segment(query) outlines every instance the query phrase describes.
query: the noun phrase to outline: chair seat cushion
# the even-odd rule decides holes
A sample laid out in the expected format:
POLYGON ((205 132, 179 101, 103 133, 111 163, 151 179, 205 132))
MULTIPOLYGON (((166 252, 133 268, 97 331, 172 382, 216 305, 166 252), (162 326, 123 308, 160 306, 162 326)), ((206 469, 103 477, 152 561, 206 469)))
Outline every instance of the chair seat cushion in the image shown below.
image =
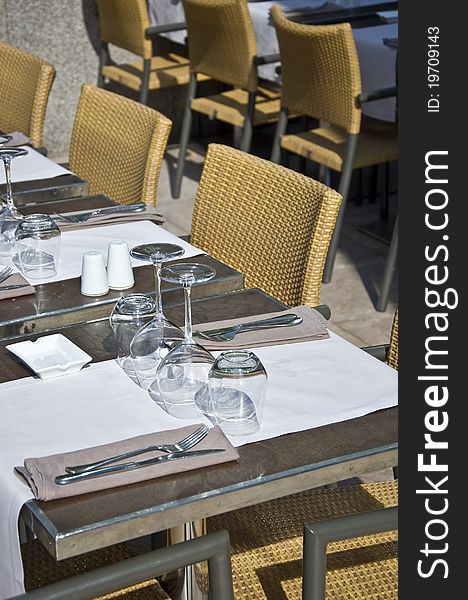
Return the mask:
MULTIPOLYGON (((243 127, 247 108, 248 96, 248 92, 240 89, 233 89, 212 96, 196 98, 193 100, 191 106, 194 111, 199 112, 207 116, 211 119, 216 119, 230 124, 234 126, 243 127)), ((258 125, 275 122, 278 118, 278 114, 280 109, 280 95, 278 91, 263 87, 259 87, 257 91, 256 103, 254 119, 254 125, 258 125)))
MULTIPOLYGON (((173 53, 165 55, 156 56, 151 59, 151 70, 149 82, 149 89, 151 90, 187 84, 190 76, 188 59, 186 57, 173 53)), ((108 65, 103 67, 103 75, 111 80, 126 86, 136 91, 140 90, 143 73, 143 60, 140 59, 130 63, 117 65, 108 65)), ((210 78, 206 76, 201 74, 197 78, 199 82, 210 78)))
MULTIPOLYGON (((346 132, 336 127, 321 127, 299 134, 284 135, 281 140, 282 148, 337 171, 341 171, 346 148, 346 144, 348 136, 346 132)), ((364 120, 359 136, 353 167, 360 168, 374 165, 398 159, 398 148, 396 126, 386 124, 380 128, 376 125, 367 126, 364 120)))
MULTIPOLYGON (((302 597, 302 562, 303 524, 397 505, 397 481, 386 481, 378 483, 309 491, 213 517, 208 520, 208 530, 228 529, 230 537, 234 588, 236 600, 265 600, 278 598, 296 600, 302 597)), ((329 544, 327 552, 327 599, 394 600, 397 596, 397 532, 386 532, 381 534, 363 537, 329 544)))

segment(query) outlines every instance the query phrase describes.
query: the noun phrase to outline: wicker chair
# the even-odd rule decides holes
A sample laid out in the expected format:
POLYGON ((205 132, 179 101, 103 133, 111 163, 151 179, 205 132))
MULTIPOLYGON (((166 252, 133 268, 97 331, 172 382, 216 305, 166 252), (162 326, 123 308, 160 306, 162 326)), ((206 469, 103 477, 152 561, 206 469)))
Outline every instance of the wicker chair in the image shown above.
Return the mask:
POLYGON ((210 144, 196 198, 192 223, 191 240, 196 246, 243 273, 246 287, 258 287, 290 306, 305 304, 316 306, 319 302, 322 273, 331 236, 340 204, 340 195, 322 184, 286 168, 226 146, 210 144))
MULTIPOLYGON (((398 481, 392 481, 313 490, 209 518, 207 524, 207 530, 228 529, 230 537, 235 600, 265 600, 275 598, 295 600, 302 597, 306 600, 340 599, 393 600, 397 597, 397 531, 375 535, 376 531, 382 531, 396 529, 396 510, 382 510, 397 506, 398 500, 398 481), (317 574, 324 573, 325 560, 320 551, 312 556, 309 539, 311 530, 324 532, 325 539, 337 540, 328 546, 326 581, 316 579, 317 574), (344 532, 342 537, 338 536, 344 522, 348 533, 355 518, 359 522, 356 531, 363 536, 365 531, 374 535, 351 539, 344 532), (304 523, 316 522, 305 527, 305 551, 303 563, 303 537, 304 523)), ((398 364, 398 313, 396 313, 391 336, 388 364, 396 368, 398 364)))
POLYGON ((366 95, 361 93, 361 79, 358 59, 351 27, 346 23, 336 25, 316 26, 298 24, 290 21, 284 16, 279 6, 274 6, 271 10, 280 46, 282 82, 281 112, 277 126, 271 159, 279 163, 282 148, 341 173, 339 188, 343 201, 330 247, 324 272, 324 283, 331 280, 350 182, 353 169, 385 163, 398 158, 396 126, 377 122, 361 123, 361 104, 366 101, 376 100, 397 93, 394 88, 366 95), (312 117, 322 122, 323 126, 298 134, 286 135, 287 118, 290 111, 312 117))
MULTIPOLYGON (((150 36, 163 31, 170 31, 186 28, 184 23, 161 27, 150 27, 150 22, 146 0, 98 0, 101 43, 98 78, 98 87, 103 87, 105 78, 118 83, 139 93, 140 102, 146 104, 149 90, 153 90, 187 84, 189 80, 189 65, 187 57, 174 53, 170 53, 154 56, 150 36), (115 64, 110 60, 109 44, 122 48, 142 58, 126 64, 115 64)), ((200 79, 207 79, 201 75, 200 79)))
POLYGON ((88 181, 90 194, 103 194, 122 204, 141 202, 155 206, 157 188, 162 161, 172 122, 157 111, 125 97, 85 84, 82 88, 72 133, 69 158, 69 168, 80 177, 88 181))
POLYGON ((186 152, 189 140, 193 110, 212 119, 216 119, 242 129, 240 149, 249 152, 253 126, 276 122, 280 108, 279 92, 276 86, 266 87, 259 87, 257 72, 257 63, 255 34, 246 0, 183 0, 187 23, 191 75, 181 134, 179 157, 173 191, 174 198, 179 198, 184 169, 186 152), (200 74, 205 74, 216 80, 234 88, 212 96, 196 98, 196 78, 200 74))
POLYGON ((201 561, 208 561, 204 573, 209 584, 211 600, 233 600, 232 579, 229 552, 229 535, 224 531, 207 535, 134 557, 129 558, 122 544, 97 552, 91 552, 75 559, 70 559, 56 563, 36 540, 26 545, 27 549, 23 549, 23 559, 25 570, 25 586, 28 592, 14 598, 20 600, 67 600, 71 598, 78 600, 109 600, 113 598, 121 598, 125 600, 170 600, 155 578, 161 575, 201 561))
POLYGON ((0 41, 0 131, 7 133, 14 131, 20 131, 30 138, 33 146, 38 147, 43 146, 43 134, 45 113, 50 91, 55 75, 55 68, 47 62, 34 55, 0 41))

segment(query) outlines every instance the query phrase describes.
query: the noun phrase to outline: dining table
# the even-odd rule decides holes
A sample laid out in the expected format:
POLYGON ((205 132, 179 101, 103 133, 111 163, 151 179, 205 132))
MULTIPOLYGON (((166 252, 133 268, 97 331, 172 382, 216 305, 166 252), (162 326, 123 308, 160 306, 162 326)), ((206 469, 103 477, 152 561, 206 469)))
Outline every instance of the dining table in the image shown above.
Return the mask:
MULTIPOLYGON (((397 464, 396 371, 332 333, 330 339, 256 349, 269 372, 271 413, 258 435, 236 440, 238 460, 96 492, 48 501, 33 500, 25 486, 21 488, 24 500, 17 523, 10 513, 10 536, 1 542, 14 556, 19 530, 32 532, 57 561, 82 553, 169 529, 228 511, 350 478, 397 464), (335 402, 342 403, 328 422, 321 424, 318 407, 332 406, 335 402), (294 406, 300 395, 305 404, 294 406), (347 412, 354 402, 356 413, 347 412), (297 380, 307 378, 301 387, 297 380)), ((56 329, 90 355, 92 363, 79 374, 68 377, 45 381, 32 377, 28 368, 5 348, 9 343, 36 339, 37 335, 31 334, 0 343, 0 409, 4 413, 8 429, 4 434, 9 441, 16 427, 21 438, 34 429, 36 439, 25 440, 24 445, 49 453, 82 444, 87 430, 97 436, 96 442, 115 439, 171 424, 172 428, 193 422, 169 417, 117 366, 111 328, 107 319, 56 329), (62 427, 71 428, 73 439, 55 441, 62 427), (40 402, 40 419, 31 415, 31 401, 40 402), (12 398, 24 398, 25 406, 14 406, 12 398), (119 422, 120 410, 126 413, 125 423, 119 422), (65 413, 56 413, 61 404, 65 413), (144 416, 144 425, 137 419, 144 416)), ((248 289, 211 297, 194 299, 192 310, 194 324, 230 318, 238 319, 286 309, 280 302, 257 289, 248 289)), ((165 307, 166 316, 180 326, 184 319, 183 304, 165 307)), ((9 473, 4 464, 0 470, 0 491, 12 485, 13 472, 9 473)), ((22 586, 17 572, 10 583, 17 592, 22 586)), ((23 444, 16 440, 19 454, 24 454, 23 444)))
MULTIPOLYGON (((361 70, 362 84, 362 92, 369 93, 382 89, 394 87, 396 83, 396 69, 397 49, 395 44, 387 45, 384 40, 388 39, 395 40, 398 36, 397 12, 398 1, 382 2, 374 0, 337 0, 328 2, 323 0, 266 0, 249 2, 248 6, 256 38, 258 55, 270 57, 279 52, 278 42, 270 13, 271 6, 278 4, 289 18, 300 23, 316 25, 351 22, 361 70)), ((185 17, 182 0, 149 0, 149 9, 152 25, 166 25, 185 21, 185 17)), ((363 107, 363 113, 368 116, 393 123, 396 119, 396 98, 386 98, 367 103, 363 107)), ((267 81, 281 83, 280 62, 269 62, 258 67, 259 76, 267 81)), ((160 34, 175 42, 181 44, 185 44, 187 33, 186 29, 160 34)))
MULTIPOLYGON (((154 269, 150 262, 136 262, 133 269, 135 282, 131 288, 123 291, 111 290, 104 296, 93 297, 82 295, 80 289, 80 276, 48 282, 44 281, 37 284, 31 281, 35 288, 35 294, 0 300, 0 340, 10 339, 22 334, 44 332, 54 328, 108 317, 114 305, 122 295, 130 293, 144 293, 154 296, 155 290, 154 269)), ((193 260, 209 266, 215 270, 215 277, 204 286, 194 288, 194 298, 201 296, 215 296, 242 289, 243 285, 243 274, 224 263, 200 251, 193 260)), ((51 215, 66 213, 70 211, 88 211, 116 206, 115 202, 102 195, 94 195, 56 200, 52 198, 46 201, 21 207, 22 212, 26 215, 38 212, 51 215)), ((162 293, 165 306, 181 302, 180 289, 174 284, 162 282, 162 293)), ((85 248, 75 245, 72 249, 82 253, 94 247, 98 228, 88 229, 90 237, 83 238, 90 246, 85 248)), ((177 237, 154 226, 154 241, 161 241, 160 236, 164 233, 165 241, 184 244, 177 237)), ((108 239, 125 236, 125 230, 120 225, 114 235, 112 226, 108 228, 108 239)), ((186 262, 187 258, 182 258, 175 262, 186 262)), ((136 238, 132 244, 139 243, 136 238)), ((83 234, 88 231, 84 227, 83 234)), ((150 228, 148 234, 153 235, 150 228)))
MULTIPOLYGON (((89 183, 64 166, 51 160, 30 146, 20 146, 27 150, 27 156, 13 159, 11 165, 12 190, 16 206, 21 208, 32 205, 38 205, 52 201, 73 201, 75 197, 86 196, 89 191, 89 183)), ((3 170, 3 165, 0 165, 0 199, 5 197, 6 191, 5 176, 3 170)))
MULTIPOLYGON (((254 348, 270 374, 264 421, 257 434, 230 440, 238 453, 237 460, 93 492, 47 501, 35 499, 30 489, 13 471, 29 456, 46 455, 121 440, 131 436, 178 428, 207 418, 186 421, 170 416, 118 366, 109 315, 118 298, 133 291, 154 294, 153 266, 134 263, 135 285, 129 290, 112 290, 106 296, 88 297, 80 294, 78 255, 89 248, 103 248, 115 237, 134 243, 168 240, 181 244, 192 259, 215 269, 216 275, 210 282, 193 286, 192 317, 194 325, 226 319, 242 319, 286 310, 285 305, 258 289, 243 289, 242 274, 147 220, 61 232, 61 254, 66 263, 55 279, 34 283, 34 294, 0 300, 0 504, 5 518, 0 522, 0 600, 23 591, 20 542, 35 536, 55 560, 66 559, 96 549, 196 523, 211 516, 397 465, 397 425, 396 372, 331 331, 327 339, 254 348), (35 341, 59 333, 88 355, 91 361, 79 372, 43 381, 7 347, 13 344, 35 341)), ((26 214, 42 212, 52 215, 116 206, 108 197, 79 194, 69 197, 49 193, 27 199, 20 209, 26 214)), ((161 289, 166 317, 181 327, 185 314, 182 288, 166 282, 161 289)), ((196 598, 196 577, 186 582, 187 598, 196 598)), ((317 307, 327 319, 330 315, 329 307, 317 307)), ((74 175, 65 173, 50 177, 56 179, 74 175)))

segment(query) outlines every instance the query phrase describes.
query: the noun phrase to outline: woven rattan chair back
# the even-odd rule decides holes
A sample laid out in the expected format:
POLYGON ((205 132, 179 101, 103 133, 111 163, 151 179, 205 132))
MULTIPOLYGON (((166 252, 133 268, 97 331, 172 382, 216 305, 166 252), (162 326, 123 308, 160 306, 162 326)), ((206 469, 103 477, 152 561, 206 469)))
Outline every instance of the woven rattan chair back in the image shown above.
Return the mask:
POLYGON ((360 133, 361 111, 356 104, 356 97, 361 91, 361 80, 359 63, 351 26, 347 23, 323 26, 302 25, 289 21, 284 15, 280 7, 276 4, 271 11, 276 28, 281 57, 282 71, 282 106, 293 112, 310 116, 316 119, 325 121, 343 129, 350 133, 360 133))
POLYGON ((79 176, 89 182, 90 194, 103 194, 122 204, 141 202, 155 206, 160 169, 172 122, 160 113, 135 101, 85 83, 82 88, 72 133, 69 160, 70 169, 79 176))
POLYGON ((337 192, 318 182, 286 168, 226 146, 211 144, 208 151, 195 203, 191 234, 191 243, 243 273, 246 287, 258 287, 290 306, 305 304, 313 306, 319 303, 322 273, 341 198, 337 192))
POLYGON ((390 341, 388 357, 388 365, 397 370, 398 370, 398 308, 397 306, 395 313, 391 334, 390 341))
POLYGON ((147 7, 146 0, 97 0, 98 4, 99 17, 101 41, 123 48, 145 59, 150 59, 152 55, 152 44, 151 40, 145 38, 145 29, 150 26, 150 22, 147 7))
POLYGON ((226 84, 249 91, 256 91, 258 83, 256 67, 253 62, 256 54, 256 44, 254 31, 247 5, 247 0, 184 0, 184 6, 187 24, 190 65, 192 72, 202 73, 226 84))
POLYGON ((34 55, 4 43, 0 41, 0 131, 7 133, 14 131, 19 131, 30 137, 33 146, 43 146, 43 134, 45 114, 50 91, 55 75, 55 68, 47 62, 34 55))

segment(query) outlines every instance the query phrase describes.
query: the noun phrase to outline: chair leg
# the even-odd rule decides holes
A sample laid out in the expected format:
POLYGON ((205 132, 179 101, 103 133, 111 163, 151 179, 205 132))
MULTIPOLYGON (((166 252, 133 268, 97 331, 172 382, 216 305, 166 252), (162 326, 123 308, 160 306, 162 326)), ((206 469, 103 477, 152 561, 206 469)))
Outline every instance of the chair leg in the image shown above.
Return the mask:
POLYGON ((275 132, 271 156, 270 160, 274 163, 279 163, 281 158, 281 138, 285 133, 287 128, 288 118, 288 108, 282 108, 280 112, 275 132))
POLYGON ((388 190, 389 168, 389 162, 379 165, 379 184, 380 206, 380 216, 383 221, 387 222, 389 217, 389 195, 388 190))
POLYGON ((340 179, 339 192, 342 197, 342 203, 337 218, 333 234, 331 239, 324 270, 322 281, 327 284, 331 281, 335 259, 338 247, 338 243, 345 212, 348 193, 353 169, 354 158, 358 139, 358 134, 350 134, 348 140, 347 146, 340 179))
POLYGON ((253 128, 255 109, 256 92, 249 92, 247 109, 246 113, 240 146, 240 150, 246 152, 250 150, 253 128))
POLYGON ((378 165, 374 165, 370 168, 369 199, 369 203, 375 204, 378 194, 377 190, 378 174, 378 165))
POLYGON ((179 198, 180 196, 182 179, 184 174, 185 160, 190 134, 192 121, 192 116, 191 103, 195 96, 197 83, 196 74, 191 73, 188 85, 187 100, 184 112, 179 149, 179 158, 177 166, 172 194, 173 198, 179 198))
POLYGON ((321 182, 329 187, 331 187, 331 170, 323 165, 320 165, 319 168, 318 178, 320 182, 321 182))
POLYGON ((397 216, 394 227, 390 246, 385 267, 380 293, 376 307, 377 311, 383 312, 387 309, 390 288, 393 277, 393 273, 397 257, 398 249, 398 216, 397 216))
POLYGON ((97 86, 102 88, 104 85, 103 67, 108 64, 110 59, 108 45, 107 43, 101 43, 100 51, 99 56, 99 62, 98 71, 97 86))
POLYGON ((151 59, 144 59, 142 80, 140 90, 140 94, 139 101, 143 104, 147 104, 148 98, 149 81, 151 66, 151 59))

